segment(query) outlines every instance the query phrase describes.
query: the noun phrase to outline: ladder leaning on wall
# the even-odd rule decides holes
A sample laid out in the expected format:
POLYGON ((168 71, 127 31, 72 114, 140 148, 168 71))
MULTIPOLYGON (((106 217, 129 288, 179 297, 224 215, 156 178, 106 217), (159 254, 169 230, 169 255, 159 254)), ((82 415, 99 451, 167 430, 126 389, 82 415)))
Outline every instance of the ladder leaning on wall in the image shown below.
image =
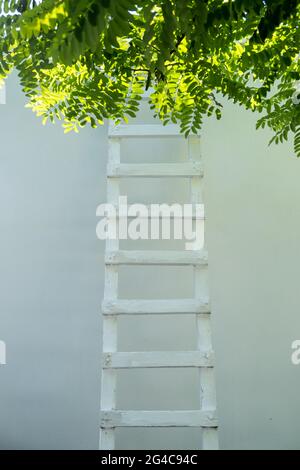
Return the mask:
MULTIPOLYGON (((218 425, 216 415, 216 401, 214 367, 214 359, 211 336, 211 318, 208 298, 207 265, 207 254, 205 250, 193 251, 129 251, 119 250, 119 240, 107 240, 105 255, 105 279, 104 298, 102 307, 103 319, 103 354, 101 400, 100 449, 111 450, 115 448, 115 427, 202 427, 202 449, 218 450, 218 425), (180 368, 187 367, 199 368, 199 410, 161 411, 140 411, 116 410, 117 369, 137 368, 169 368, 172 367, 180 368), (142 315, 146 314, 192 314, 196 316, 197 330, 197 349, 193 351, 149 352, 117 352, 117 319, 119 315, 142 315), (119 265, 192 265, 194 270, 194 297, 190 299, 142 300, 118 300, 118 269, 119 265)), ((191 203, 202 203, 202 192, 203 174, 200 150, 200 138, 194 135, 187 138, 188 159, 185 163, 133 164, 121 163, 121 145, 123 140, 132 137, 153 137, 172 136, 177 139, 180 135, 177 125, 131 125, 109 126, 109 149, 107 173, 107 202, 118 205, 120 193, 120 177, 184 177, 190 179, 190 189, 191 203)))

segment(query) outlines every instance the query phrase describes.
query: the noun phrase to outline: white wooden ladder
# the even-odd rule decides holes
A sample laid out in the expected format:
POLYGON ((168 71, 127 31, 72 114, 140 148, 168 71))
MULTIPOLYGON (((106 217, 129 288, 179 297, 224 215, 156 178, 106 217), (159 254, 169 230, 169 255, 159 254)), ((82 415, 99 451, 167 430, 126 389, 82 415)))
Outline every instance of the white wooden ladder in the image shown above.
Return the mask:
MULTIPOLYGON (((207 268, 207 254, 205 250, 197 251, 129 251, 119 250, 119 240, 107 240, 105 260, 105 285, 102 309, 103 317, 103 351, 100 438, 100 449, 111 450, 115 448, 115 427, 202 427, 202 449, 218 449, 218 424, 216 414, 216 400, 214 370, 214 359, 211 336, 211 319, 208 295, 207 268), (116 409, 117 369, 144 368, 172 368, 190 367, 199 369, 199 410, 163 411, 128 411, 116 409), (197 349, 193 351, 147 352, 117 352, 117 319, 119 315, 146 315, 148 314, 195 314, 197 326, 197 349), (190 299, 142 300, 118 300, 118 267, 121 265, 192 265, 194 270, 194 297, 190 299)), ((107 174, 107 202, 118 205, 120 193, 120 177, 184 177, 190 179, 191 203, 202 203, 202 193, 203 173, 200 152, 200 140, 198 136, 190 136, 187 141, 188 160, 182 163, 136 164, 120 163, 121 143, 123 139, 131 137, 142 137, 181 136, 177 125, 121 125, 109 128, 109 150, 107 174)))

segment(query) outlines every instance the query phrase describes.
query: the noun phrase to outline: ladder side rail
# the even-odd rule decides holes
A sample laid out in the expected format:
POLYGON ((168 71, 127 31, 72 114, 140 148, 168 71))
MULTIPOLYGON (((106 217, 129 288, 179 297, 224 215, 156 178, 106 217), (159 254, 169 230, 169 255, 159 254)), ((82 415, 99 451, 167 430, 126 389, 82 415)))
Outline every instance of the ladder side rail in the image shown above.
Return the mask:
MULTIPOLYGON (((200 402, 200 411, 204 412, 208 411, 215 412, 216 408, 215 368, 199 368, 200 402)), ((196 315, 197 337, 197 346, 200 351, 208 350, 212 351, 211 320, 211 315, 196 315)), ((198 265, 194 267, 194 295, 196 299, 208 298, 209 294, 208 283, 208 267, 198 265)), ((216 450, 219 448, 218 437, 218 429, 216 425, 215 427, 202 427, 202 450, 216 450)), ((191 204, 203 203, 203 178, 196 176, 191 178, 191 185, 190 189, 191 195, 191 204)), ((188 139, 188 159, 195 161, 201 161, 200 138, 191 135, 188 139)), ((196 230, 202 230, 201 224, 205 221, 195 220, 196 230)))
MULTIPOLYGON (((100 410, 112 411, 116 409, 116 398, 117 370, 102 368, 101 397, 100 410)), ((117 351, 117 316, 111 315, 102 315, 102 349, 104 353, 113 353, 117 351)), ((116 301, 118 297, 118 265, 105 265, 105 274, 104 301, 116 301)), ((115 447, 115 431, 114 427, 109 428, 100 428, 100 450, 113 450, 115 447)), ((120 184, 118 178, 107 178, 107 202, 118 205, 120 193, 120 184)), ((108 158, 108 164, 120 164, 120 139, 109 139, 108 158)), ((117 237, 116 240, 106 239, 105 249, 106 253, 115 250, 119 250, 119 241, 117 237)), ((116 224, 118 224, 118 220, 115 220, 116 224)))

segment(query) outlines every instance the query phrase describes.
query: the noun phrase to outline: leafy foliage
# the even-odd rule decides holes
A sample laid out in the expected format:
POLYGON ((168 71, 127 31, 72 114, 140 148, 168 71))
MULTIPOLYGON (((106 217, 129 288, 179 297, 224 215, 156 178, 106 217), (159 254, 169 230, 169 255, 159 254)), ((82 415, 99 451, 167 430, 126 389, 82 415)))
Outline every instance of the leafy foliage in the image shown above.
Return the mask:
POLYGON ((17 69, 23 89, 29 99, 29 105, 44 121, 62 119, 66 130, 77 130, 88 123, 94 127, 108 117, 119 121, 136 115, 142 95, 147 88, 152 90, 149 100, 154 113, 166 124, 179 122, 183 133, 199 132, 204 115, 221 117, 222 109, 218 96, 222 95, 250 110, 264 113, 256 127, 269 126, 274 132, 273 140, 277 143, 288 139, 289 133, 295 133, 295 152, 300 157, 300 110, 296 84, 300 80, 299 59, 300 29, 300 0, 47 0, 0 0, 0 47, 2 52, 0 60, 0 79, 5 79, 12 69, 17 69))

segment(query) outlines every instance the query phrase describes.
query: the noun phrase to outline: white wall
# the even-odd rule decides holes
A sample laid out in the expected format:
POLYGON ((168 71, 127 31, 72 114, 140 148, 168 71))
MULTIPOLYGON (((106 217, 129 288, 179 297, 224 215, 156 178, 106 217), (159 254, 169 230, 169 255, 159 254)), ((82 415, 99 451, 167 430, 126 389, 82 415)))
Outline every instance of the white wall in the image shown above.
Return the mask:
POLYGON ((208 237, 210 260, 211 287, 214 315, 215 346, 218 364, 218 392, 222 434, 222 444, 224 448, 249 448, 300 449, 299 401, 300 367, 291 365, 291 341, 300 337, 300 303, 299 288, 300 254, 300 161, 293 156, 292 145, 266 148, 270 135, 265 131, 255 132, 255 115, 247 113, 232 105, 226 105, 223 122, 208 122, 203 131, 203 151, 206 162, 206 188, 208 219, 208 237))
POLYGON ((0 261, 0 339, 5 341, 7 346, 7 365, 0 368, 0 449, 65 449, 96 448, 98 440, 97 434, 99 397, 100 329, 100 305, 103 293, 103 255, 95 234, 95 209, 99 201, 105 200, 106 129, 84 130, 81 135, 64 134, 59 126, 43 127, 30 110, 24 108, 24 98, 17 86, 16 77, 10 77, 7 88, 7 105, 0 105, 0 261))
MULTIPOLYGON (((79 135, 63 135, 59 125, 42 127, 40 121, 23 108, 24 98, 17 89, 16 80, 11 78, 8 85, 6 106, 0 106, 1 140, 0 177, 1 244, 0 283, 0 339, 7 342, 7 366, 0 367, 0 449, 97 449, 98 440, 100 357, 100 306, 103 293, 103 243, 95 239, 96 205, 105 200, 105 170, 107 150, 106 127, 93 131, 86 129, 79 135)), ((293 158, 289 145, 267 149, 268 133, 254 131, 255 116, 226 104, 223 121, 207 121, 203 131, 203 151, 206 167, 206 195, 211 288, 214 318, 214 342, 217 355, 217 379, 222 448, 298 448, 298 389, 300 385, 300 369, 290 363, 290 343, 300 336, 298 285, 300 256, 298 246, 299 232, 300 162, 293 158)), ((191 370, 124 371, 119 374, 118 404, 121 408, 150 409, 189 409, 198 407, 197 372, 191 370)), ((192 349, 195 344, 195 326, 193 318, 147 318, 121 319, 119 350, 176 349, 192 349)), ((132 268, 121 272, 120 296, 125 297, 184 297, 192 294, 192 271, 187 268, 132 268)), ((198 430, 131 430, 117 431, 118 448, 198 448, 200 436, 198 430)), ((153 198, 153 181, 124 187, 132 201, 187 201, 187 186, 183 182, 170 185, 165 181, 157 184, 153 198)), ((165 140, 164 146, 147 143, 127 144, 122 157, 128 161, 164 160, 172 161, 185 159, 183 148, 165 140)), ((149 242, 140 242, 140 247, 155 246, 149 242)))

